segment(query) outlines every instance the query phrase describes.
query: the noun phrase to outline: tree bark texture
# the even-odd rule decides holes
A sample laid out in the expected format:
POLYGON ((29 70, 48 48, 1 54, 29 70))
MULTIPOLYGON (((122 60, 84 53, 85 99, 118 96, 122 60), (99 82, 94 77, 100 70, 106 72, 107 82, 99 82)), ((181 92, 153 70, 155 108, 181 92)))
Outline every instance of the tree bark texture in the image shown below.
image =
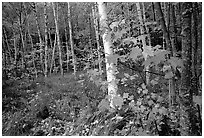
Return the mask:
POLYGON ((68 16, 69 20, 68 18, 69 26, 69 32, 70 38, 69 36, 70 41, 72 56, 72 62, 74 70, 74 75, 76 75, 76 61, 74 51, 74 45, 72 35, 72 31, 71 16, 71 11, 70 7, 71 9, 70 4, 68 1, 68 16))
POLYGON ((113 52, 112 45, 113 45, 111 41, 110 32, 107 21, 106 3, 102 2, 98 2, 98 7, 99 11, 100 21, 101 29, 104 30, 103 36, 102 34, 104 48, 105 54, 106 70, 107 74, 108 92, 108 96, 110 96, 110 106, 113 108, 115 108, 113 102, 114 97, 117 95, 118 86, 117 86, 115 73, 116 71, 116 67, 113 62, 114 61, 108 60, 113 56, 113 52))

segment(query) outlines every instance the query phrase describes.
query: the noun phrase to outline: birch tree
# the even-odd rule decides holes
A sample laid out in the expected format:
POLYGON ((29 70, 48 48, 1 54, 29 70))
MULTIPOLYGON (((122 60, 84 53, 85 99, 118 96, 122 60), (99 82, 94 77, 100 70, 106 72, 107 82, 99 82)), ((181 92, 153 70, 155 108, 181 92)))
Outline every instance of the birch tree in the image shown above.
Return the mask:
POLYGON ((57 15, 58 13, 58 4, 56 4, 56 11, 55 8, 55 4, 52 2, 54 17, 56 31, 57 43, 57 44, 59 51, 59 55, 60 67, 60 71, 61 75, 63 75, 63 71, 62 64, 63 64, 62 60, 61 49, 60 37, 59 34, 60 36, 59 32, 58 23, 56 15, 59 16, 57 15))
POLYGON ((116 74, 116 67, 113 61, 109 59, 113 56, 113 52, 112 45, 113 45, 111 41, 110 32, 107 21, 107 14, 106 7, 106 3, 102 2, 98 2, 98 7, 100 19, 101 30, 102 28, 104 31, 103 35, 102 36, 103 40, 103 44, 105 53, 106 71, 107 75, 108 91, 108 95, 110 96, 110 105, 112 108, 116 108, 114 106, 113 100, 117 95, 118 85, 117 87, 115 72, 116 74))
MULTIPOLYGON (((172 55, 173 57, 173 52, 171 43, 169 33, 167 32, 167 28, 165 22, 164 15, 161 9, 161 4, 158 2, 155 3, 155 7, 157 10, 157 14, 159 18, 158 17, 158 22, 160 23, 162 28, 163 34, 165 38, 168 50, 170 53, 171 54, 167 57, 170 58, 172 55)), ((173 102, 174 104, 175 102, 175 83, 174 78, 170 78, 172 79, 169 79, 169 104, 171 108, 173 102), (173 96, 173 100, 172 102, 172 98, 173 96)))
POLYGON ((70 4, 68 1, 68 15, 69 21, 68 19, 69 25, 69 32, 70 38, 69 36, 70 41, 72 56, 72 61, 74 69, 74 75, 76 75, 76 64, 74 50, 74 45, 72 35, 72 30, 71 19, 71 15, 70 4))
MULTIPOLYGON (((136 4, 137 8, 138 16, 140 24, 140 30, 142 37, 141 36, 143 48, 146 49, 147 46, 146 41, 145 31, 144 24, 142 16, 142 11, 140 5, 140 4, 138 1, 136 4)), ((147 70, 146 75, 146 84, 148 85, 149 84, 150 74, 149 72, 148 74, 149 68, 149 66, 147 66, 145 70, 146 72, 147 70)), ((145 58, 146 61, 148 57, 147 56, 143 57, 145 58)))
POLYGON ((33 8, 35 19, 37 27, 38 35, 40 43, 40 60, 42 69, 44 70, 43 61, 43 54, 42 53, 43 49, 42 45, 43 47, 43 42, 40 30, 40 26, 38 21, 37 10, 37 5, 34 1, 33 3, 33 7, 32 5, 33 8))
POLYGON ((64 21, 65 33, 65 39, 66 43, 65 41, 66 47, 66 52, 67 62, 66 60, 67 66, 67 73, 69 70, 69 52, 68 39, 68 33, 67 28, 65 15, 62 17, 64 17, 64 21))
POLYGON ((45 25, 45 70, 44 71, 45 77, 47 77, 48 71, 48 52, 47 54, 48 50, 48 25, 47 27, 48 23, 48 17, 46 11, 47 13, 46 7, 47 9, 47 4, 48 3, 44 2, 44 11, 45 25))

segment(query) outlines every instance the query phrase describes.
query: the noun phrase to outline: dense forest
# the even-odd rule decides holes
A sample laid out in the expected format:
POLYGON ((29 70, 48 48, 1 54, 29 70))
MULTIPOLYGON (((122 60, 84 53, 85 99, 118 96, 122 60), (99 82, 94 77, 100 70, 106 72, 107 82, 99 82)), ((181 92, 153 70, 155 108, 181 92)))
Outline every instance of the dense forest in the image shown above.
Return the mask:
POLYGON ((196 2, 2 2, 2 135, 7 136, 202 136, 202 3, 196 2))

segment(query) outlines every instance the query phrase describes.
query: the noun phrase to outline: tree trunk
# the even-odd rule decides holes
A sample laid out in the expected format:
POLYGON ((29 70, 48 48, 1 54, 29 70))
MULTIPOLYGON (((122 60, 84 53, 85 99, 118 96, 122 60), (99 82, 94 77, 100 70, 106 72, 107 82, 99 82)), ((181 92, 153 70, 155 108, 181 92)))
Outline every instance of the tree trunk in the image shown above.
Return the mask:
POLYGON ((40 42, 40 59, 42 70, 44 70, 43 61, 43 52, 42 54, 43 48, 43 41, 41 35, 40 28, 37 15, 37 6, 34 1, 33 4, 34 8, 33 9, 35 17, 37 27, 38 35, 40 42))
POLYGON ((5 38, 5 43, 7 46, 9 58, 8 59, 10 60, 6 61, 10 64, 12 62, 12 58, 10 46, 9 46, 7 34, 6 35, 5 29, 6 28, 2 27, 3 31, 3 35, 5 38))
POLYGON ((69 36, 70 40, 70 41, 72 56, 72 61, 74 69, 74 74, 76 77, 76 64, 74 50, 74 45, 72 35, 72 30, 71 19, 71 15, 70 4, 68 1, 68 15, 69 21, 68 19, 69 23, 69 31, 70 37, 69 36))
POLYGON ((62 76, 63 74, 63 72, 62 63, 63 65, 62 61, 61 46, 60 40, 60 36, 59 32, 58 25, 57 17, 55 16, 58 16, 58 3, 56 6, 57 9, 55 11, 55 4, 52 2, 54 16, 56 31, 57 43, 59 51, 59 55, 60 67, 60 71, 62 76))
POLYGON ((152 7, 153 17, 153 21, 156 21, 155 10, 154 3, 152 1, 152 7))
POLYGON ((67 28, 65 14, 64 16, 64 20, 65 32, 65 36, 66 46, 66 50, 67 54, 66 52, 67 60, 67 73, 69 70, 69 51, 68 38, 68 33, 67 28))
MULTIPOLYGON (((145 49, 147 47, 146 40, 145 31, 144 24, 142 16, 142 11, 140 5, 140 3, 138 2, 136 2, 137 9, 139 21, 140 23, 140 31, 142 36, 143 34, 142 39, 142 44, 145 49)), ((149 66, 147 66, 145 70, 146 72, 145 76, 146 74, 146 84, 148 85, 149 84, 150 74, 149 72, 148 74, 149 68, 149 66)), ((144 57, 145 59, 146 61, 148 57, 144 57)))
POLYGON ((100 49, 99 38, 99 34, 98 25, 99 27, 98 22, 98 17, 96 15, 96 10, 97 6, 95 2, 92 8, 92 12, 94 21, 94 27, 96 36, 97 48, 98 53, 98 57, 99 65, 98 63, 99 67, 99 71, 101 71, 102 70, 101 63, 100 49))
POLYGON ((25 48, 25 45, 23 37, 23 33, 22 29, 23 31, 22 26, 22 21, 21 16, 22 16, 20 12, 19 22, 18 20, 20 32, 20 36, 22 44, 22 67, 24 70, 25 66, 25 58, 24 60, 25 56, 25 52, 24 54, 25 50, 24 52, 25 48))
POLYGON ((192 100, 191 85, 191 43, 191 13, 192 3, 188 3, 184 2, 183 4, 182 2, 182 56, 184 67, 181 76, 181 80, 180 97, 180 106, 182 114, 181 115, 180 120, 181 130, 181 135, 190 135, 190 131, 191 113, 192 100))
POLYGON ((192 22, 192 71, 193 75, 192 73, 193 76, 192 85, 195 95, 198 95, 199 91, 198 90, 199 84, 197 72, 198 72, 197 69, 198 65, 197 67, 197 57, 198 51, 197 53, 198 45, 198 11, 197 13, 198 9, 198 5, 195 1, 195 3, 193 3, 193 7, 192 22))
POLYGON ((50 67, 50 75, 52 72, 52 67, 54 66, 55 68, 55 55, 56 43, 57 39, 56 41, 57 37, 56 39, 56 32, 55 34, 55 38, 52 52, 52 57, 50 67))
MULTIPOLYGON (((28 36, 30 40, 32 51, 31 50, 32 56, 32 60, 33 66, 35 73, 35 77, 37 78, 38 77, 37 74, 37 70, 35 64, 35 55, 34 46, 32 38, 30 31, 30 25, 28 21, 27 23, 28 27, 27 30, 28 36)), ((24 4, 25 9, 26 7, 25 2, 24 4)), ((26 15, 28 18, 27 12, 26 15)))
MULTIPOLYGON (((170 39, 169 33, 167 32, 167 28, 165 22, 163 13, 161 9, 161 6, 159 2, 155 2, 155 6, 157 10, 157 14, 159 18, 158 17, 158 21, 161 25, 163 32, 166 42, 167 46, 168 49, 167 49, 170 53, 171 54, 167 57, 170 58, 172 55, 173 57, 173 52, 170 39)), ((174 101, 175 102, 171 101, 175 98, 172 99, 172 95, 174 98, 175 94, 175 82, 174 78, 170 78, 172 79, 169 79, 169 97, 170 95, 169 102, 169 106, 171 107, 173 102, 174 103, 176 102, 174 101)))
POLYGON ((105 32, 103 34, 102 39, 103 37, 103 42, 105 54, 106 69, 107 75, 108 90, 108 94, 110 97, 110 105, 112 108, 116 108, 115 107, 113 103, 113 99, 117 96, 118 85, 117 87, 115 72, 116 74, 116 67, 113 62, 114 61, 107 60, 113 56, 113 51, 112 47, 113 45, 111 41, 110 32, 109 28, 108 30, 107 16, 106 7, 106 3, 102 2, 98 2, 98 7, 100 19, 100 23, 101 27, 105 32))
POLYGON ((175 10, 175 6, 171 3, 170 2, 171 14, 171 18, 172 20, 171 25, 172 23, 170 30, 172 34, 171 45, 172 43, 173 56, 176 56, 177 49, 176 51, 177 47, 176 49, 177 45, 177 36, 176 21, 175 10))
POLYGON ((92 30, 91 26, 92 26, 91 20, 92 16, 92 11, 90 14, 89 21, 88 19, 89 23, 89 40, 90 52, 89 53, 91 57, 90 61, 91 59, 90 64, 91 69, 92 67, 93 64, 93 69, 94 68, 94 64, 91 63, 95 62, 94 61, 93 54, 92 42, 92 38, 91 35, 92 37, 91 33, 92 35, 92 30))
POLYGON ((47 27, 48 23, 48 17, 46 11, 47 13, 46 7, 47 9, 47 4, 48 3, 44 2, 44 11, 45 25, 45 68, 44 73, 46 78, 48 74, 48 52, 47 54, 48 50, 48 25, 47 27))
POLYGON ((15 32, 13 27, 12 26, 13 36, 14 36, 13 41, 15 42, 13 42, 15 54, 14 57, 14 63, 17 68, 17 54, 18 50, 17 52, 16 39, 15 32))
POLYGON ((145 28, 147 34, 148 40, 148 45, 151 46, 151 42, 149 30, 148 26, 146 24, 146 20, 145 9, 145 5, 143 1, 142 3, 143 11, 142 9, 143 13, 143 17, 145 28))

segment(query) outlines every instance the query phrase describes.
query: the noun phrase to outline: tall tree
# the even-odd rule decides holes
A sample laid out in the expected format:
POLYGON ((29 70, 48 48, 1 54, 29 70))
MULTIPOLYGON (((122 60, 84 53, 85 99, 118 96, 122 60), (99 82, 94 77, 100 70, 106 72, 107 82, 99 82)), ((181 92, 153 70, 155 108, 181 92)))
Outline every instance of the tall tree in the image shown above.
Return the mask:
POLYGON ((55 3, 52 2, 54 17, 55 25, 56 33, 57 41, 57 45, 59 50, 59 54, 60 68, 60 72, 62 76, 63 74, 63 70, 62 63, 63 65, 62 58, 61 48, 60 37, 58 25, 58 21, 56 15, 58 16, 58 3, 56 3, 56 11, 55 8, 55 3))
POLYGON ((19 19, 18 21, 20 33, 21 43, 22 41, 22 68, 25 68, 26 63, 25 65, 25 58, 24 60, 25 56, 25 42, 23 38, 23 20, 22 22, 23 19, 22 18, 23 14, 22 16, 23 6, 21 2, 20 4, 19 19))
MULTIPOLYGON (((142 44, 144 49, 147 47, 146 40, 145 30, 144 26, 144 22, 142 17, 143 15, 142 14, 142 10, 140 6, 140 4, 138 1, 136 4, 137 8, 138 16, 140 24, 140 30, 142 37, 141 36, 142 40, 142 44)), ((149 83, 150 75, 151 74, 147 72, 149 71, 149 66, 147 66, 145 70, 146 72, 145 76, 146 74, 146 83, 148 86, 149 83)), ((146 55, 145 59, 146 61, 148 57, 146 55)))
POLYGON ((184 67, 181 76, 180 97, 181 101, 180 104, 181 111, 182 113, 180 119, 180 124, 182 129, 181 134, 183 135, 187 135, 187 136, 191 134, 190 128, 192 128, 190 125, 192 113, 192 98, 191 79, 191 42, 191 25, 192 3, 189 3, 186 2, 182 3, 182 56, 184 67))
POLYGON ((63 15, 64 19, 64 23, 65 31, 65 39, 66 43, 65 41, 66 47, 66 52, 67 62, 66 60, 67 64, 67 73, 69 70, 69 51, 68 38, 68 32, 66 22, 66 17, 64 13, 64 17, 63 15))
MULTIPOLYGON (((167 57, 169 58, 173 56, 173 52, 171 43, 169 33, 168 33, 164 17, 163 13, 161 9, 161 4, 159 2, 155 2, 155 7, 157 10, 157 14, 159 18, 158 17, 158 21, 161 25, 163 32, 163 34, 165 38, 167 46, 168 49, 167 49, 170 53, 171 54, 167 57)), ((173 102, 174 104, 175 102, 175 82, 174 78, 170 78, 169 81, 169 105, 171 108, 173 102)))
POLYGON ((72 31, 71 16, 70 4, 68 1, 68 16, 69 20, 68 18, 69 26, 69 32, 70 38, 69 36, 70 41, 72 56, 72 61, 74 69, 74 75, 76 75, 76 64, 74 50, 74 45, 72 35, 72 31))
POLYGON ((198 49, 198 3, 194 2, 196 3, 193 3, 193 7, 192 11, 193 9, 192 13, 193 11, 192 18, 192 29, 191 27, 192 33, 192 74, 193 72, 192 76, 193 75, 192 83, 193 87, 192 85, 195 94, 198 95, 198 86, 199 88, 198 79, 197 69, 198 65, 197 67, 198 51, 197 53, 198 49))
POLYGON ((43 42, 40 30, 40 27, 37 14, 37 5, 34 1, 32 4, 34 4, 32 6, 33 8, 35 19, 37 27, 38 35, 40 43, 40 59, 42 70, 44 70, 44 67, 43 64, 44 66, 43 61, 43 52, 42 54, 43 48, 43 42))
POLYGON ((142 5, 143 9, 142 7, 143 15, 143 17, 145 28, 147 34, 148 40, 148 45, 151 46, 151 41, 150 37, 149 28, 147 24, 146 25, 147 20, 146 22, 146 17, 145 13, 146 13, 145 7, 145 3, 143 2, 142 1, 142 5))
POLYGON ((98 22, 98 15, 97 17, 96 12, 97 6, 95 2, 92 8, 92 13, 94 21, 94 26, 96 37, 97 48, 98 54, 98 59, 99 65, 98 63, 99 67, 99 71, 101 71, 102 67, 101 66, 101 57, 100 54, 101 56, 100 52, 101 54, 100 49, 99 36, 99 32, 98 28, 99 30, 98 25, 99 27, 98 22))
POLYGON ((103 36, 102 34, 104 48, 105 54, 106 69, 107 75, 108 90, 108 94, 110 97, 110 105, 112 108, 116 108, 114 106, 113 100, 117 95, 118 85, 117 87, 115 72, 116 74, 116 67, 113 61, 109 59, 113 56, 113 51, 112 46, 113 46, 110 35, 110 31, 108 26, 107 17, 107 10, 106 6, 107 3, 102 2, 98 2, 98 8, 99 12, 101 29, 104 30, 103 36))
POLYGON ((48 74, 48 23, 47 8, 47 4, 48 3, 44 2, 44 11, 45 25, 45 67, 44 74, 46 78, 48 74))

